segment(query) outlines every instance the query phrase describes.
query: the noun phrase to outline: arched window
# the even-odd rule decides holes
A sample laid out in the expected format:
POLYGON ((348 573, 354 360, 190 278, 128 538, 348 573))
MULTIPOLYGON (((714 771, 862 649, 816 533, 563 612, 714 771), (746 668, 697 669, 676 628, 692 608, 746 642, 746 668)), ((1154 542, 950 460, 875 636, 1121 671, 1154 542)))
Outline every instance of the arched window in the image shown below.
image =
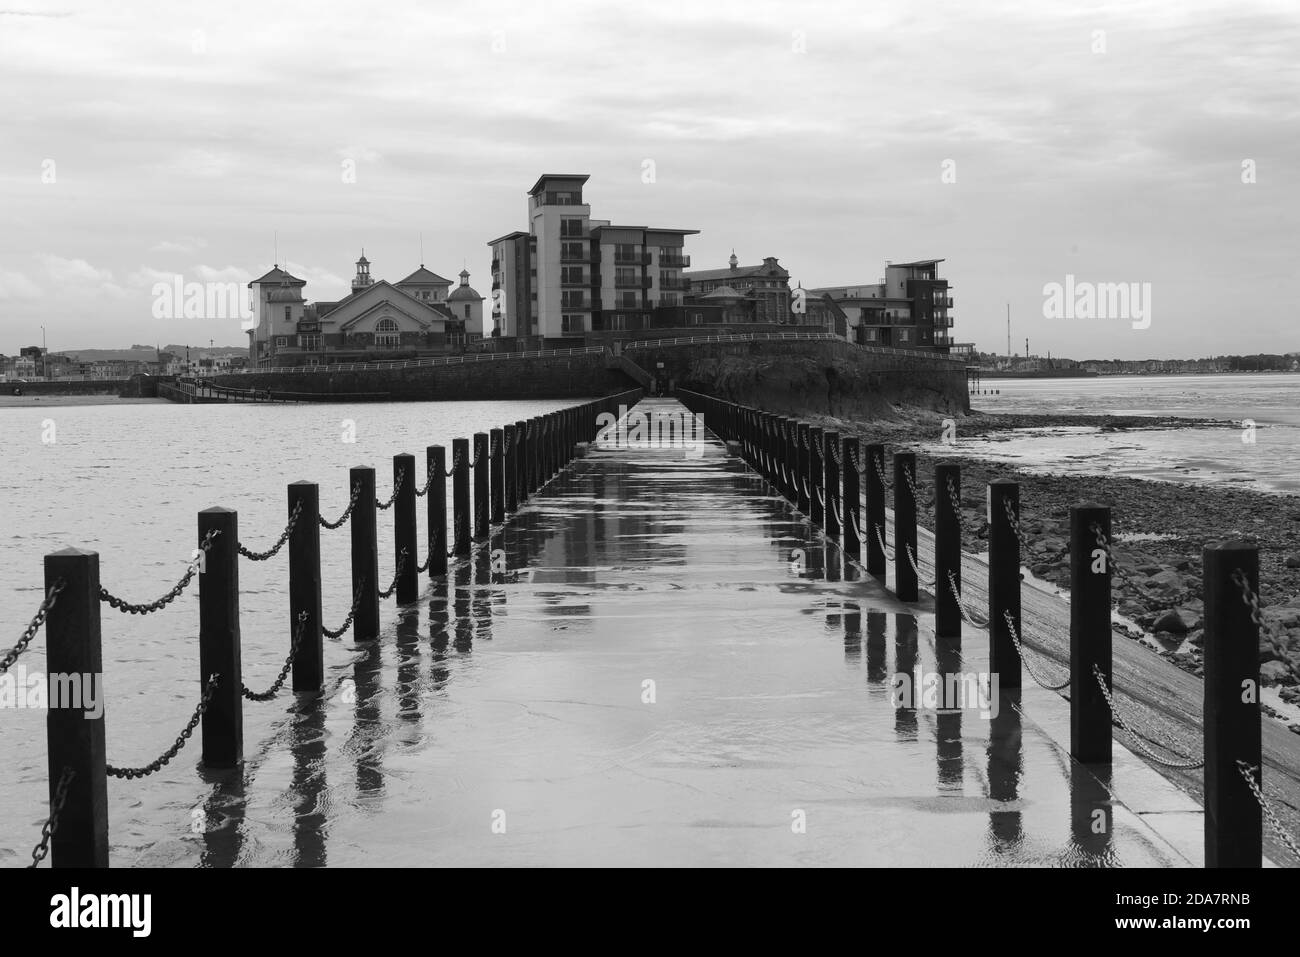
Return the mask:
POLYGON ((400 331, 396 322, 390 318, 383 318, 375 325, 375 345, 381 347, 396 347, 400 345, 400 331))

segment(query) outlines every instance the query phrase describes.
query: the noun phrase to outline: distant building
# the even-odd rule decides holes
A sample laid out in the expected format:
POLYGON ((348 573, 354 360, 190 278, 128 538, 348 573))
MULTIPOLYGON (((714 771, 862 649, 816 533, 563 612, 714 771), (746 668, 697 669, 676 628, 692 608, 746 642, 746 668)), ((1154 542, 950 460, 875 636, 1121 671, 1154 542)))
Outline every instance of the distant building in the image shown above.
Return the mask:
POLYGON ((887 263, 885 276, 877 283, 822 287, 812 292, 829 295, 846 312, 849 340, 861 344, 932 350, 947 353, 953 344, 950 288, 947 280, 938 277, 938 264, 944 261, 940 259, 897 264, 887 263))
POLYGON ((655 310, 681 306, 688 287, 680 272, 690 261, 684 253, 684 238, 699 232, 692 229, 617 225, 607 220, 593 220, 582 193, 588 174, 543 174, 528 192, 528 231, 511 232, 488 242, 492 252, 492 320, 500 335, 557 340, 599 332, 646 328, 655 310))
POLYGON ((254 327, 250 330, 249 363, 256 366, 311 365, 435 354, 463 345, 469 336, 482 337, 482 298, 468 285, 469 272, 462 270, 460 287, 449 293, 452 283, 422 265, 398 284, 372 278, 369 260, 363 255, 358 259, 349 297, 333 302, 307 302, 302 295, 306 282, 275 266, 263 276, 249 283, 253 300, 254 327))
MULTIPOLYGON (((791 310, 791 292, 788 284, 789 272, 773 257, 767 257, 758 265, 740 266, 733 249, 727 268, 687 271, 684 275, 690 285, 690 295, 696 301, 707 302, 712 294, 722 291, 728 301, 738 293, 747 306, 748 318, 734 320, 762 323, 786 324, 791 322, 794 315, 791 310)), ((732 308, 731 312, 738 315, 738 310, 732 308)))

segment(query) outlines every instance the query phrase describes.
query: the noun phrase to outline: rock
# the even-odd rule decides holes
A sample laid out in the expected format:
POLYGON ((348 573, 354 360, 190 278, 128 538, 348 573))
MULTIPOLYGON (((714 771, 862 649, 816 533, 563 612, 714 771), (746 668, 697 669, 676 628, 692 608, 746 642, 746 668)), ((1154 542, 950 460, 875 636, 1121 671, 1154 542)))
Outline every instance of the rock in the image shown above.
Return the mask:
POLYGON ((1184 609, 1169 609, 1158 616, 1152 626, 1154 630, 1179 634, 1184 634, 1190 630, 1196 622, 1195 618, 1187 619, 1184 609))
POLYGON ((1120 614, 1126 617, 1133 618, 1147 613, 1146 607, 1138 602, 1130 599, 1121 601, 1117 609, 1120 614))
POLYGON ((1300 554, 1296 555, 1288 555, 1284 562, 1286 568, 1300 568, 1300 554))
POLYGON ((1048 574, 1053 568, 1052 564, 1042 563, 1031 565, 1031 570, 1032 574, 1038 577, 1042 577, 1048 574))
POLYGON ((1146 564, 1137 566, 1137 571, 1146 576, 1152 576, 1164 570, 1164 566, 1156 564, 1146 564))
POLYGON ((1291 704, 1295 704, 1300 703, 1300 687, 1286 687, 1279 690, 1279 697, 1285 702, 1291 704))
POLYGON ((1265 686, 1269 686, 1290 681, 1291 673, 1289 666, 1283 662, 1274 660, 1260 664, 1260 675, 1261 681, 1265 686))
POLYGON ((1203 632, 1199 629, 1189 633, 1186 639, 1188 643, 1195 647, 1200 648, 1204 642, 1203 632))
POLYGON ((1183 590, 1183 581, 1180 575, 1171 569, 1166 569, 1147 578, 1142 584, 1150 592, 1163 596, 1175 595, 1183 590))
POLYGON ((1300 723, 1288 725, 1288 729, 1294 733, 1300 734, 1300 723))
POLYGON ((1066 547, 1067 543, 1062 539, 1058 538, 1049 537, 1041 540, 1041 544, 1046 551, 1054 553, 1063 551, 1066 547))

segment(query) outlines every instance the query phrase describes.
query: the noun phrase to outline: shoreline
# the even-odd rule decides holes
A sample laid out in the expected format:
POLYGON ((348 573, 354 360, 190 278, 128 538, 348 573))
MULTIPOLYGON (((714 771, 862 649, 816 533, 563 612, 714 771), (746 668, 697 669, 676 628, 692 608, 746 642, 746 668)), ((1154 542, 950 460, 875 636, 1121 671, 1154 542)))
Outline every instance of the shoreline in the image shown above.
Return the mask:
MULTIPOLYGON (((1300 707, 1300 496, 1208 483, 1189 483, 1134 477, 1029 472, 1008 463, 964 455, 959 445, 946 455, 918 449, 918 428, 938 436, 943 418, 931 414, 905 423, 865 423, 823 418, 825 426, 874 442, 884 442, 916 453, 922 489, 921 515, 934 507, 928 477, 936 464, 949 461, 962 465, 963 524, 968 531, 967 551, 988 550, 983 488, 994 478, 1012 478, 1022 484, 1021 522, 1032 547, 1021 563, 1036 577, 1069 594, 1069 557, 1061 554, 1069 542, 1069 506, 1086 501, 1112 507, 1115 558, 1122 572, 1113 578, 1113 611, 1139 627, 1114 623, 1114 632, 1141 642, 1188 673, 1202 675, 1202 548, 1207 543, 1233 538, 1256 542, 1260 549, 1260 588, 1265 626, 1260 635, 1261 682, 1291 708, 1300 707)), ((983 413, 982 434, 1012 428, 1081 425, 1128 429, 1229 427, 1225 420, 1103 415, 1036 415, 983 413)), ((1265 704, 1264 711, 1279 720, 1289 720, 1265 704)), ((1300 734, 1300 723, 1289 723, 1291 730, 1300 734)))
POLYGON ((145 405, 170 404, 167 399, 155 397, 121 397, 110 393, 77 395, 67 394, 27 395, 17 396, 0 394, 0 409, 9 408, 30 408, 109 405, 145 405))

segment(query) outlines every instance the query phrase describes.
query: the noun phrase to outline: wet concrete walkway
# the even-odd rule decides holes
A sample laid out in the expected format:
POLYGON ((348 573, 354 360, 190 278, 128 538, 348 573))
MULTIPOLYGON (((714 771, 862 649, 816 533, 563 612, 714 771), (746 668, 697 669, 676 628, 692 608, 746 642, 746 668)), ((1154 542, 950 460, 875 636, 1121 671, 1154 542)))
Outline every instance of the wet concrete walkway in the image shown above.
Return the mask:
MULTIPOLYGON (((924 611, 915 618, 710 436, 697 459, 680 449, 596 449, 549 484, 485 546, 401 614, 381 641, 331 665, 326 706, 287 716, 272 740, 249 742, 250 764, 237 791, 216 787, 205 807, 228 825, 142 853, 139 863, 181 862, 197 850, 205 864, 512 865, 1199 866, 1199 807, 1117 747, 1122 803, 1102 781, 1067 756, 1068 706, 1057 696, 1032 687, 959 710, 897 706, 891 695, 892 674, 987 671, 986 635, 971 628, 959 645, 936 643, 924 611)), ((684 412, 671 400, 647 399, 638 411, 684 412)))

